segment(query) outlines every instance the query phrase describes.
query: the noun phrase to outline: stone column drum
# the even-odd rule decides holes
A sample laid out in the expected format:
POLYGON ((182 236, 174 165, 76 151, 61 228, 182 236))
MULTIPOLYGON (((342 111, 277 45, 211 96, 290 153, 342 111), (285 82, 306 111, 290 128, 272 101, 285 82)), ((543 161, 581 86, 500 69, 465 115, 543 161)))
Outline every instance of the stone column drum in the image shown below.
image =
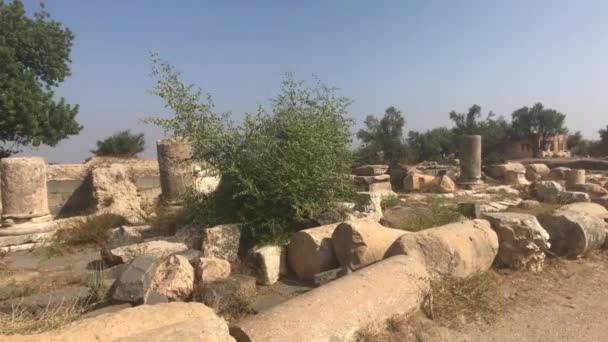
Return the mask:
POLYGON ((157 141, 157 154, 160 173, 161 187, 163 200, 168 203, 177 203, 181 202, 183 196, 188 189, 193 187, 194 181, 191 159, 192 157, 192 149, 190 144, 185 140, 178 138, 166 138, 157 141))
POLYGON ((15 219, 19 220, 30 219, 39 217, 49 215, 47 188, 46 165, 44 159, 37 157, 13 157, 0 160, 0 187, 2 190, 2 206, 3 210, 2 219, 15 219))
POLYGON ((483 184, 481 177, 481 143, 482 143, 480 135, 466 135, 461 137, 459 152, 460 166, 461 173, 459 183, 462 187, 469 188, 478 186, 483 184))
POLYGON ((571 169, 573 170, 569 170, 566 174, 566 188, 572 188, 574 185, 579 184, 585 184, 586 182, 586 173, 584 169, 571 169))

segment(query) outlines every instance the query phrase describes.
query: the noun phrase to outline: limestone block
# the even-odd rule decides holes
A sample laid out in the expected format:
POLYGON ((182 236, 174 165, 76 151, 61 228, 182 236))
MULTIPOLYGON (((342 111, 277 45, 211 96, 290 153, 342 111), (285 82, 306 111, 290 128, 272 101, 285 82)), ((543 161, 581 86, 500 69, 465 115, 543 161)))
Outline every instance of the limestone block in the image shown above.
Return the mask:
POLYGON ((606 238, 605 223, 603 219, 595 215, 590 215, 584 212, 568 211, 562 211, 554 213, 539 216, 539 220, 542 226, 546 229, 550 236, 551 250, 559 256, 571 257, 575 258, 586 254, 592 250, 599 248, 603 245, 606 238))
POLYGON ((189 261, 184 256, 173 255, 161 262, 157 268, 151 283, 151 289, 173 301, 185 301, 189 299, 193 293, 194 283, 194 270, 189 261))
POLYGON ((279 280, 279 275, 287 273, 287 263, 285 249, 280 246, 262 246, 254 248, 251 252, 254 267, 256 271, 256 277, 258 284, 265 285, 271 285, 275 283, 279 280))
POLYGON ((250 306, 255 302, 257 296, 256 279, 250 276, 238 274, 239 275, 233 275, 227 278, 206 284, 198 289, 197 300, 216 310, 216 312, 223 312, 233 310, 241 310, 250 306))
POLYGON ((554 203, 559 201, 559 197, 561 192, 563 191, 563 187, 558 183, 554 181, 540 181, 534 183, 533 186, 534 191, 538 200, 543 202, 554 203))
POLYGON ((504 173, 504 179, 506 184, 513 185, 523 185, 531 183, 526 179, 525 173, 520 171, 516 171, 506 170, 504 173))
POLYGON ((46 166, 45 162, 42 158, 36 157, 9 157, 0 160, 0 187, 2 190, 2 218, 25 219, 48 215, 49 213, 47 189, 46 166))
POLYGON ((590 198, 588 194, 584 192, 568 191, 562 191, 559 195, 559 199, 560 203, 566 204, 582 202, 589 202, 590 198))
POLYGON ((102 257, 108 264, 112 265, 116 264, 127 263, 139 256, 152 256, 161 259, 168 257, 169 255, 187 250, 189 248, 184 244, 165 241, 150 241, 137 244, 119 247, 109 250, 109 255, 102 253, 102 257))
POLYGON ((404 178, 404 182, 403 186, 406 191, 425 191, 432 187, 436 177, 420 173, 410 173, 404 178))
POLYGON ((209 258, 218 258, 230 261, 235 261, 238 257, 238 253, 240 245, 240 238, 241 236, 239 224, 225 224, 209 228, 203 229, 202 234, 202 240, 201 251, 203 252, 203 256, 209 258))
POLYGON ((138 256, 132 261, 116 282, 114 288, 112 295, 112 299, 123 302, 138 303, 142 303, 146 294, 150 288, 152 277, 154 276, 158 263, 158 258, 151 256, 138 256))
POLYGON ((195 282, 198 284, 204 284, 227 278, 231 272, 231 266, 229 262, 225 260, 216 258, 206 258, 202 257, 196 266, 195 275, 195 282))
POLYGON ((360 166, 355 169, 355 175, 360 176, 373 176, 382 175, 386 173, 388 171, 389 167, 388 165, 362 165, 364 166, 360 166))
POLYGON ((550 170, 548 166, 544 164, 537 163, 535 164, 529 164, 525 166, 526 170, 526 178, 531 181, 535 181, 544 180, 548 178, 549 176, 550 170))
POLYGON ((129 177, 129 169, 126 165, 120 164, 111 164, 107 165, 101 165, 92 170, 93 195, 96 205, 96 209, 98 213, 105 213, 118 215, 124 217, 129 224, 142 224, 144 215, 139 200, 136 186, 129 177))
POLYGON ((331 238, 335 253, 340 265, 354 271, 383 259, 389 247, 400 237, 409 233, 403 230, 387 228, 372 220, 360 219, 362 220, 348 221, 339 224, 334 231, 331 238))
POLYGON ((333 269, 338 267, 338 262, 335 256, 331 240, 333 232, 337 226, 337 223, 298 231, 292 237, 288 246, 287 252, 288 264, 291 270, 295 272, 300 279, 309 280, 317 273, 333 269))

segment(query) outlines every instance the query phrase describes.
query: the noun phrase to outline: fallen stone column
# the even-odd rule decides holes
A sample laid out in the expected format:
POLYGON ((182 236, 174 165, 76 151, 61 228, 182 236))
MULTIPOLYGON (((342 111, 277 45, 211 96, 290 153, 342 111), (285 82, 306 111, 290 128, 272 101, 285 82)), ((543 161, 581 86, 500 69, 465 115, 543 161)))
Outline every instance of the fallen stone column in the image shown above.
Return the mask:
POLYGON ((387 228, 375 221, 362 219, 364 220, 347 221, 339 224, 335 229, 331 238, 336 257, 342 267, 346 267, 353 271, 374 263, 383 259, 386 252, 391 245, 401 236, 410 233, 404 230, 387 228))
POLYGON ((541 224, 549 234, 550 238, 551 249, 556 255, 575 258, 586 254, 592 250, 602 247, 606 239, 606 224, 602 218, 598 216, 579 211, 559 211, 546 215, 541 215, 538 219, 541 224))
POLYGON ((194 187, 194 181, 193 166, 191 162, 192 154, 192 149, 190 144, 183 140, 175 138, 169 138, 165 139, 161 139, 157 141, 157 155, 158 159, 163 200, 169 203, 179 203, 188 189, 194 187))
POLYGON ((292 237, 288 246, 287 253, 288 264, 291 270, 294 271, 299 278, 305 280, 312 280, 316 273, 327 271, 338 267, 338 263, 333 248, 331 241, 332 234, 337 226, 337 223, 323 226, 302 230, 295 233, 292 237))
POLYGON ((251 341, 278 342, 291 341, 295 342, 314 341, 337 341, 373 321, 384 319, 396 314, 403 314, 419 309, 424 297, 429 290, 429 275, 424 265, 417 259, 402 254, 374 264, 289 300, 268 310, 247 318, 236 324, 231 330, 232 335, 238 342, 251 341))
POLYGON ((13 157, 11 158, 5 158, 0 161, 0 187, 2 190, 2 205, 3 211, 2 215, 3 219, 29 219, 49 215, 47 188, 46 165, 44 159, 37 157, 13 157))
POLYGON ((492 229, 489 222, 485 220, 468 220, 428 229, 412 234, 404 235, 397 239, 387 252, 386 257, 403 254, 415 257, 422 261, 432 274, 443 276, 465 277, 478 272, 486 270, 491 266, 497 254, 498 248, 498 236, 492 229))

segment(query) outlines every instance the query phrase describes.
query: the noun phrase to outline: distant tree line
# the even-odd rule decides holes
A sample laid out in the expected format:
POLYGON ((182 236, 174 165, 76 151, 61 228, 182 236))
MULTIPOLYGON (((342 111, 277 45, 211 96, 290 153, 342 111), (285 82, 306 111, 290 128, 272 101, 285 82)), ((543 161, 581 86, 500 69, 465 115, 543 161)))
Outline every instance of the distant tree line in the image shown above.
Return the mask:
POLYGON ((568 142, 568 149, 574 154, 580 156, 590 156, 595 157, 608 155, 608 124, 605 129, 600 129, 598 132, 600 136, 600 140, 594 140, 584 139, 579 130, 573 134, 569 135, 568 142))
MULTIPOLYGON (((500 162, 510 140, 526 139, 531 142, 531 147, 535 156, 539 156, 545 145, 550 142, 553 136, 568 133, 565 123, 565 114, 553 109, 546 108, 539 102, 530 107, 522 107, 512 112, 510 123, 502 116, 498 116, 491 111, 484 116, 479 105, 472 105, 466 113, 450 112, 449 117, 454 127, 440 127, 425 131, 409 131, 406 138, 405 133, 405 119, 401 111, 394 107, 389 107, 381 118, 369 114, 365 121, 365 127, 356 134, 362 144, 356 151, 356 160, 361 163, 384 163, 394 166, 401 164, 418 162, 426 160, 442 160, 449 156, 457 154, 458 140, 462 135, 475 134, 482 136, 483 159, 488 163, 500 162)), ((578 146, 601 144, 584 141, 579 133, 578 146)), ((604 137, 602 141, 608 140, 608 131, 604 130, 600 134, 604 137)), ((605 154, 608 143, 603 143, 605 154)))

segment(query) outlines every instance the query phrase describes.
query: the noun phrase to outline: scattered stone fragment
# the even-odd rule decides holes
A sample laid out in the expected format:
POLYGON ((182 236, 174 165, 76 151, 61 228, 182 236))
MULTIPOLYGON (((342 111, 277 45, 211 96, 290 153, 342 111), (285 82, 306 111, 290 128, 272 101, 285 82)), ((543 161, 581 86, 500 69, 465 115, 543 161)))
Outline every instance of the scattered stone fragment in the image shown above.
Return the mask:
POLYGON ((280 246, 263 246, 254 248, 251 252, 254 267, 256 271, 256 277, 258 284, 265 285, 271 285, 277 282, 279 278, 279 275, 287 273, 287 263, 285 249, 280 246))
POLYGON ((484 214, 484 218, 488 220, 497 234, 499 243, 499 249, 497 257, 498 264, 510 267, 517 270, 528 270, 534 272, 540 272, 544 266, 545 252, 550 249, 549 239, 549 235, 533 215, 517 213, 490 213, 484 214))
POLYGON ((508 185, 502 185, 498 186, 491 186, 486 188, 484 192, 491 194, 496 194, 514 196, 520 196, 520 191, 508 185))
POLYGON ((216 258, 207 258, 201 257, 196 267, 195 274, 195 283, 199 284, 203 284, 210 283, 215 281, 224 279, 230 276, 231 270, 231 266, 229 262, 225 260, 216 258))
POLYGON ((254 303, 257 295, 256 280, 254 277, 243 275, 233 275, 228 278, 203 285, 200 289, 198 300, 210 307, 219 313, 225 312, 240 311, 249 307, 254 303))
POLYGON ((313 280, 313 284, 318 287, 324 285, 345 275, 350 271, 346 268, 339 267, 335 269, 315 274, 313 280))
POLYGON ((539 216, 539 221, 549 234, 550 237, 551 249, 556 255, 575 258, 586 254, 592 250, 601 247, 606 239, 605 222, 600 217, 582 212, 570 211, 563 211, 539 216))
POLYGON ((123 302, 138 303, 142 303, 145 295, 150 288, 151 281, 157 267, 158 258, 152 256, 139 256, 134 258, 127 268, 116 282, 112 296, 112 299, 123 302))
POLYGON ((311 280, 315 274, 338 267, 338 262, 335 256, 331 238, 337 224, 328 225, 302 230, 295 233, 292 237, 288 245, 287 254, 288 264, 291 270, 302 280, 311 280))
POLYGON ((230 261, 235 261, 238 257, 238 253, 240 245, 240 238, 241 236, 239 224, 225 224, 209 228, 203 229, 203 239, 201 249, 204 257, 211 258, 218 258, 230 261))
POLYGON ((123 263, 127 263, 139 256, 153 256, 159 259, 165 258, 174 253, 185 251, 189 248, 184 244, 159 240, 157 241, 152 241, 111 249, 108 254, 102 252, 102 257, 107 264, 112 265, 123 263))
POLYGON ((194 279, 194 270, 189 261, 184 256, 173 255, 160 263, 156 270, 153 279, 152 277, 151 289, 173 301, 185 301, 189 299, 193 293, 194 279))
POLYGON ((584 192, 570 191, 562 191, 559 196, 559 199, 560 203, 568 204, 582 202, 589 202, 590 198, 588 194, 584 192))

